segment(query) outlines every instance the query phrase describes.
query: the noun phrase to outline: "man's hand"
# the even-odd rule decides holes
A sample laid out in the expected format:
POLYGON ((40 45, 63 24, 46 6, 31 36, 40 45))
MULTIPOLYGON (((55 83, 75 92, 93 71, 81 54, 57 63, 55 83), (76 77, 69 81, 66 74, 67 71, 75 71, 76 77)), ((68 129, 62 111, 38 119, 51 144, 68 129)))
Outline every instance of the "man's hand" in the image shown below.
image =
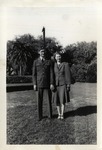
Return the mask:
POLYGON ((70 85, 67 85, 67 91, 70 91, 70 85))
POLYGON ((52 83, 50 86, 50 90, 53 91, 54 89, 54 85, 52 83))
POLYGON ((37 90, 37 86, 35 85, 33 87, 35 92, 37 90))

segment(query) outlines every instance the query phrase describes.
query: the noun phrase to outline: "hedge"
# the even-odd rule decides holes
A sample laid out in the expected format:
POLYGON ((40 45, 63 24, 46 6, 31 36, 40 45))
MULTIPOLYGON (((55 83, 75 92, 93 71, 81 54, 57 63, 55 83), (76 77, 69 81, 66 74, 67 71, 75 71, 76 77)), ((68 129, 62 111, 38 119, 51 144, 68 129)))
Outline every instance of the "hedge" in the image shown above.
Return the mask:
POLYGON ((7 84, 20 83, 32 83, 32 76, 7 76, 6 78, 6 82, 7 84))

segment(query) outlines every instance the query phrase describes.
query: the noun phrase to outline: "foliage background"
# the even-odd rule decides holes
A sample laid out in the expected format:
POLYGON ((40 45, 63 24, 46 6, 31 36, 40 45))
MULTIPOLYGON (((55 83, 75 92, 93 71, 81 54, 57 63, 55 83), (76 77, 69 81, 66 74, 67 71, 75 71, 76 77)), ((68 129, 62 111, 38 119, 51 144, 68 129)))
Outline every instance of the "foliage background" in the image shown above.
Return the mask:
MULTIPOLYGON (((72 77, 72 83, 77 82, 97 82, 97 41, 87 42, 84 41, 71 44, 64 47, 58 42, 56 38, 55 38, 48 37, 45 39, 46 43, 47 56, 53 60, 53 56, 56 51, 60 51, 62 54, 62 56, 63 60, 68 62, 70 66, 72 77)), ((40 49, 43 45, 43 38, 44 37, 40 36, 37 38, 36 39, 33 35, 27 34, 23 34, 25 35, 18 36, 13 40, 7 42, 7 76, 15 76, 13 75, 19 76, 32 75, 32 71, 33 61, 39 56, 38 53, 39 47, 40 49)))

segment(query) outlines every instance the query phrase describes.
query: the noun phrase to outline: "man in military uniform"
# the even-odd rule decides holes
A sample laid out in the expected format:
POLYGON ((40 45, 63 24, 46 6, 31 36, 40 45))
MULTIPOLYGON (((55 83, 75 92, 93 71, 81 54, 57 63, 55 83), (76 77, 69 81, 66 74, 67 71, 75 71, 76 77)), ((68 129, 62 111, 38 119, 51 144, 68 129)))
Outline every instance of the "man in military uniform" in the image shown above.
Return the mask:
POLYGON ((44 49, 40 49, 39 51, 40 57, 36 60, 34 61, 33 68, 33 82, 34 90, 37 91, 38 91, 38 101, 37 99, 38 105, 38 119, 41 120, 43 115, 42 114, 42 107, 44 95, 46 99, 48 104, 48 111, 49 111, 48 115, 49 113, 48 117, 51 118, 52 118, 52 112, 51 99, 50 90, 53 90, 54 89, 53 82, 54 82, 53 75, 53 69, 52 65, 51 60, 47 60, 45 56, 45 51, 44 49))

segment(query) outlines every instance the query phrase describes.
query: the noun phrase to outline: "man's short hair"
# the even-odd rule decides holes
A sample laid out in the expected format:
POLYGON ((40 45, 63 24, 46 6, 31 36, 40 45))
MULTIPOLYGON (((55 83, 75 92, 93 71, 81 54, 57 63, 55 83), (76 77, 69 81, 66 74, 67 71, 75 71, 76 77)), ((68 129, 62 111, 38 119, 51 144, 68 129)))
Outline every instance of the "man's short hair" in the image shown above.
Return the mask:
POLYGON ((42 45, 41 48, 40 46, 38 50, 40 53, 41 49, 43 51, 45 51, 45 49, 42 45))
POLYGON ((39 53, 41 51, 45 51, 45 49, 39 49, 39 53))

